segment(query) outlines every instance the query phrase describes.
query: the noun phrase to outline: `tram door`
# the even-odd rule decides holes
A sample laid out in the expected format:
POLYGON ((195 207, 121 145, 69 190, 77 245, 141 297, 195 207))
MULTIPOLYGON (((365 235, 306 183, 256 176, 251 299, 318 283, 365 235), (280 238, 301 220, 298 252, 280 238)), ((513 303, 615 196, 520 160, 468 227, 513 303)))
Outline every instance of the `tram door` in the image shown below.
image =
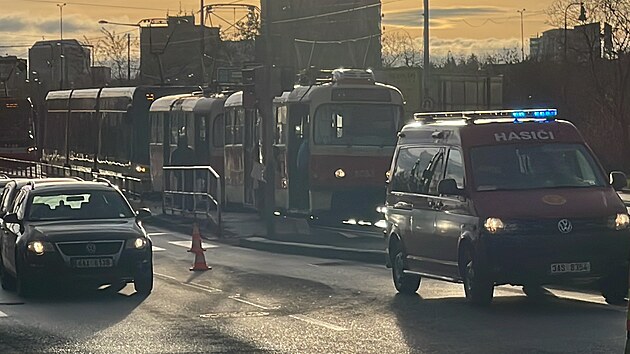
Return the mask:
POLYGON ((289 209, 304 211, 310 209, 309 192, 309 174, 310 146, 312 143, 309 136, 309 106, 303 104, 291 105, 289 109, 287 154, 288 168, 289 209))
POLYGON ((245 116, 243 136, 243 147, 244 169, 244 205, 252 207, 255 207, 255 193, 254 180, 252 176, 252 172, 254 167, 254 159, 258 158, 256 146, 258 141, 255 127, 256 123, 256 110, 246 109, 245 112, 245 116))

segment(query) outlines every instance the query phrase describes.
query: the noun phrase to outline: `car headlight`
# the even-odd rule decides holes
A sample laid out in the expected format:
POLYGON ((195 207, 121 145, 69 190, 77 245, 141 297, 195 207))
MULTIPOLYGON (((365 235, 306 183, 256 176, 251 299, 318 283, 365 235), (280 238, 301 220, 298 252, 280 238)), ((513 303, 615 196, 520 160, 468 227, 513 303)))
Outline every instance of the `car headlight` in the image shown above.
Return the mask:
POLYGON ((618 213, 620 214, 617 214, 615 219, 614 226, 615 230, 622 230, 627 229, 630 224, 630 217, 628 214, 622 213, 618 213))
POLYGON ((345 177, 346 175, 345 171, 342 169, 337 169, 334 174, 335 174, 335 177, 340 179, 345 177))
POLYGON ((148 172, 148 168, 144 166, 138 165, 135 168, 136 172, 140 173, 144 173, 148 172))
POLYGON ((126 248, 131 249, 144 249, 147 245, 147 239, 143 237, 137 237, 139 238, 131 239, 127 240, 126 248))
POLYGON ((502 221, 502 220, 498 218, 490 217, 485 220, 484 225, 485 229, 489 232, 493 234, 497 233, 504 229, 505 225, 502 221))
POLYGON ((53 252, 55 251, 53 245, 47 242, 41 241, 32 241, 27 244, 27 249, 31 252, 36 254, 37 255, 42 255, 46 252, 53 252))

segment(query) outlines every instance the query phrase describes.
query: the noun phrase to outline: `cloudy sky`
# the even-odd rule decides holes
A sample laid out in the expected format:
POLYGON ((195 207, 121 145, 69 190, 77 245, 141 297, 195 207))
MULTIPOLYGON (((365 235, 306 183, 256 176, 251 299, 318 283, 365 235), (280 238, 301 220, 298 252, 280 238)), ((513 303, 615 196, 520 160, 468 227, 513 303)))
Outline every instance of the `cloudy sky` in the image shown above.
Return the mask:
MULTIPOLYGON (((527 9, 524 13, 524 28, 525 37, 535 36, 550 27, 546 22, 547 17, 543 12, 553 0, 431 0, 431 33, 432 55, 443 56, 449 51, 457 55, 487 52, 504 48, 520 48, 520 16, 517 10, 527 9)), ((153 0, 149 1, 127 0, 66 0, 63 10, 64 38, 94 38, 100 37, 98 19, 135 23, 144 18, 161 17, 167 14, 191 13, 199 7, 200 0, 153 0)), ((0 51, 0 55, 8 54, 27 57, 28 47, 37 40, 59 38, 60 2, 45 0, 0 0, 0 51)), ((420 44, 422 33, 422 0, 383 0, 383 25, 386 32, 406 32, 420 44)), ((236 2, 246 4, 257 4, 256 0, 226 1, 206 0, 206 4, 236 2)), ((118 32, 129 31, 138 34, 132 27, 108 27, 118 32)), ((233 14, 224 13, 222 17, 232 18, 233 14)), ((215 25, 222 21, 218 18, 214 18, 215 25)))

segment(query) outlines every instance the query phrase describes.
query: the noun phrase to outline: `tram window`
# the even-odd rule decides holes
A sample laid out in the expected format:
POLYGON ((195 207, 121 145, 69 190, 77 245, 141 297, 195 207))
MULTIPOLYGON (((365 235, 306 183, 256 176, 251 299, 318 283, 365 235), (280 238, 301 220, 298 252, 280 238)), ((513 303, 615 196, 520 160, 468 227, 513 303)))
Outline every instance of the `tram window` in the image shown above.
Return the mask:
POLYGON ((281 106, 276 108, 276 127, 274 143, 277 144, 286 144, 286 134, 285 129, 286 131, 287 117, 287 106, 281 106))
POLYGON ((325 145, 348 145, 371 146, 393 146, 396 141, 396 134, 400 119, 400 111, 395 105, 379 104, 324 104, 317 109, 315 116, 315 143, 325 145))
POLYGON ((219 114, 214 120, 212 132, 213 137, 212 139, 214 148, 215 147, 222 147, 225 145, 224 138, 224 131, 223 127, 224 125, 225 115, 223 114, 219 114))
POLYGON ((208 117, 206 116, 201 116, 199 120, 198 119, 199 125, 200 126, 195 128, 197 129, 195 129, 199 134, 199 141, 202 142, 206 142, 207 140, 207 121, 208 117))
POLYGON ((230 110, 226 110, 225 121, 225 139, 224 141, 225 145, 230 145, 234 143, 233 130, 234 113, 235 109, 228 109, 230 110))
POLYGON ((241 108, 240 108, 236 110, 236 111, 233 130, 234 130, 234 144, 242 144, 243 142, 243 132, 245 117, 245 109, 241 108))
POLYGON ((151 127, 151 143, 163 143, 163 124, 164 114, 160 112, 161 113, 152 113, 150 117, 151 127))

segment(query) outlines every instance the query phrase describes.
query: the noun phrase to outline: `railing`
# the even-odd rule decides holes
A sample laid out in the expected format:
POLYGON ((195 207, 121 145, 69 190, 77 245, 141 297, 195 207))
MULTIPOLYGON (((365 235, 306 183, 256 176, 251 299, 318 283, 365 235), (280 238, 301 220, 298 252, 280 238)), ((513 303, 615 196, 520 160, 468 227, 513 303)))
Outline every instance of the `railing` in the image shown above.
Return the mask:
POLYGON ((216 226, 219 237, 222 236, 222 199, 221 179, 218 173, 210 166, 163 166, 163 182, 164 190, 162 194, 163 198, 163 213, 179 213, 183 215, 191 215, 195 218, 201 215, 213 221, 216 226), (212 214, 213 209, 216 213, 216 217, 213 218, 212 214))
POLYGON ((142 195, 142 180, 134 177, 94 171, 87 168, 75 166, 61 166, 39 162, 0 157, 0 173, 1 173, 13 178, 37 178, 60 177, 78 177, 84 180, 92 180, 98 178, 105 178, 115 185, 129 198, 136 198, 141 199, 142 195))

